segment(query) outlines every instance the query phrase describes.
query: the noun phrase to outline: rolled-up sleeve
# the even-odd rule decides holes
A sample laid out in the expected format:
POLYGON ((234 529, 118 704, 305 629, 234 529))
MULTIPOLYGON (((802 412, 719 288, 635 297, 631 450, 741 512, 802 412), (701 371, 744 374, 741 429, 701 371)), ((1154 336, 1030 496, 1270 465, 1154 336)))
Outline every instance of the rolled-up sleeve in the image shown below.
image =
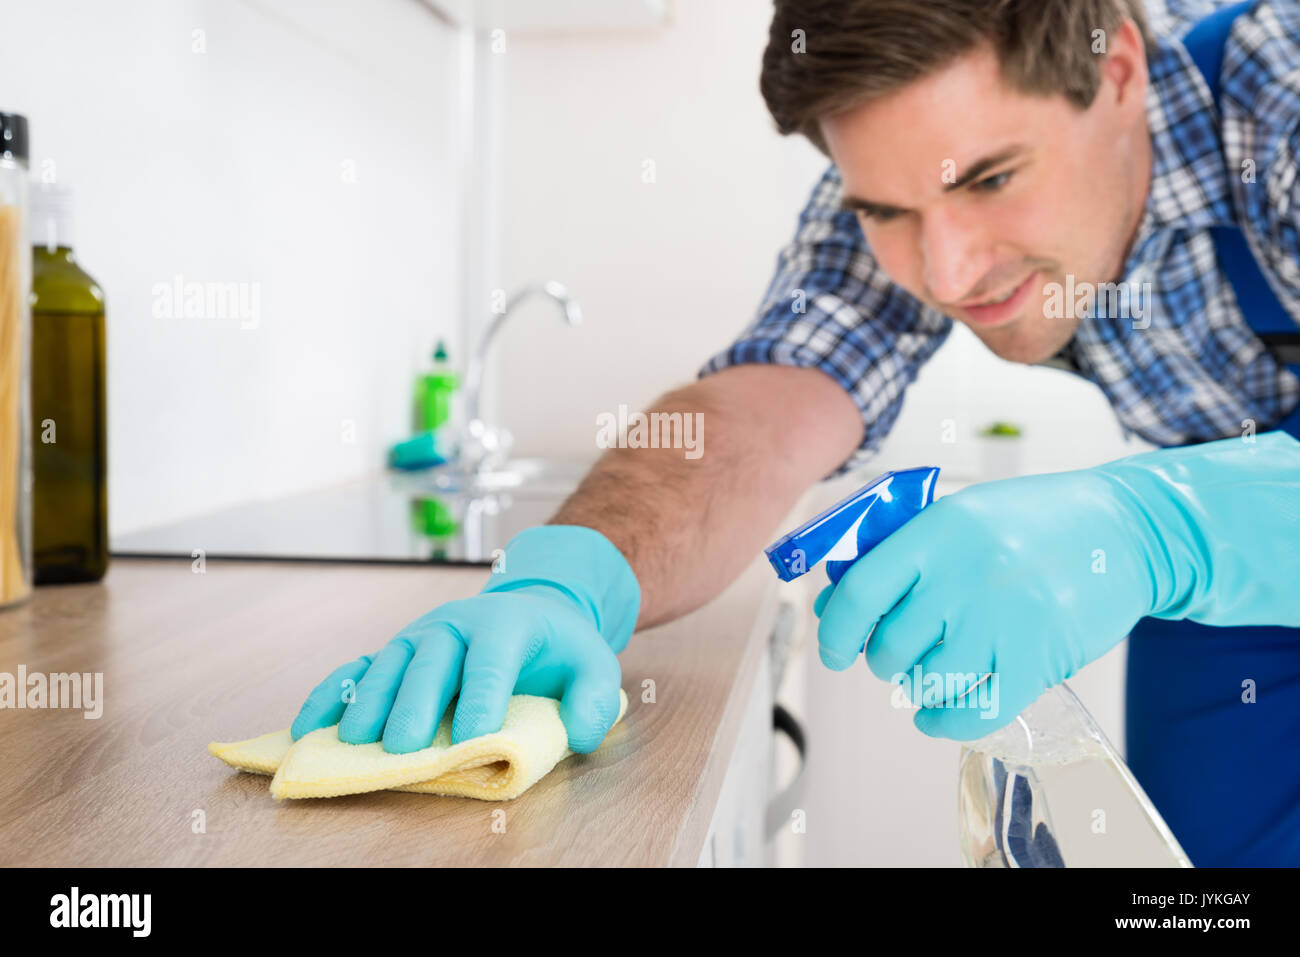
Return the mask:
POLYGON ((837 169, 832 165, 817 183, 800 217, 794 239, 779 253, 776 270, 755 319, 731 345, 708 360, 697 373, 701 378, 727 367, 747 363, 762 363, 821 369, 854 399, 863 419, 864 435, 858 450, 824 479, 834 478, 865 464, 876 452, 898 417, 906 387, 914 380, 921 365, 938 349, 951 330, 951 320, 892 283, 870 255, 855 214, 841 208, 842 187, 837 169))

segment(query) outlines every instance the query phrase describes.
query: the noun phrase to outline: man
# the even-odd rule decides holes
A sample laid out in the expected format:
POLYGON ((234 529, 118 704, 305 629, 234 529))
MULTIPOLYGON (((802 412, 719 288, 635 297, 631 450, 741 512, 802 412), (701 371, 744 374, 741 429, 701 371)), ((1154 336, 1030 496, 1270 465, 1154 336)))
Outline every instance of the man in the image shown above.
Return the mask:
POLYGON ((1165 449, 1086 470, 982 484, 939 500, 853 566, 817 603, 821 661, 844 670, 862 650, 874 674, 999 675, 1000 712, 992 722, 954 697, 920 702, 915 724, 925 733, 967 740, 987 734, 1131 633, 1126 750, 1134 770, 1196 864, 1300 864, 1300 448, 1300 391, 1285 333, 1300 332, 1300 0, 1262 0, 1207 20, 1210 3, 1171 8, 1169 35, 1154 36, 1136 0, 777 0, 760 86, 781 132, 804 134, 834 162, 815 189, 754 323, 690 385, 660 398, 654 411, 705 413, 709 454, 690 461, 671 449, 610 450, 548 525, 518 535, 481 595, 441 606, 403 630, 383 651, 340 667, 307 699, 292 734, 338 722, 341 739, 402 752, 425 747, 455 694, 454 740, 498 730, 511 692, 557 696, 574 751, 594 750, 618 714, 619 653, 636 630, 678 617, 712 598, 741 571, 812 482, 856 468, 871 456, 896 420, 905 387, 958 320, 1003 359, 1060 365, 1099 384, 1125 426, 1165 449), (349 678, 358 682, 350 704, 339 693, 349 678))

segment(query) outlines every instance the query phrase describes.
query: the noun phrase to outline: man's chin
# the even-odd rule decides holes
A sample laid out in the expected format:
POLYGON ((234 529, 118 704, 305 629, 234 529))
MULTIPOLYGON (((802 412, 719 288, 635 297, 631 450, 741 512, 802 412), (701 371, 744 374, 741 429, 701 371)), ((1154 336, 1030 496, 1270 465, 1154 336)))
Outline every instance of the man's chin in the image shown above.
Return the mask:
POLYGON ((1029 317, 1022 317, 994 327, 981 326, 968 323, 967 325, 991 352, 1005 360, 1017 363, 1030 365, 1043 362, 1055 356, 1071 339, 1077 326, 1077 320, 1046 320, 1040 315, 1029 317))

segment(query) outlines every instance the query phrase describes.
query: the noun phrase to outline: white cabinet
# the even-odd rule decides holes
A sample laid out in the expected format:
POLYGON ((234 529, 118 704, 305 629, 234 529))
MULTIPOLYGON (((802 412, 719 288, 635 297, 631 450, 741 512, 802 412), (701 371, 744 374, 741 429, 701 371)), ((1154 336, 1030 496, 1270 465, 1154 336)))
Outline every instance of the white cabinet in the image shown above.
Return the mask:
POLYGON ((794 866, 802 862, 802 840, 790 830, 802 786, 803 760, 787 742, 782 742, 785 759, 777 762, 774 710, 777 689, 781 691, 783 704, 796 713, 802 709, 802 671, 796 667, 811 605, 799 599, 807 589, 788 589, 791 600, 781 604, 774 620, 773 631, 756 672, 739 731, 698 865, 707 867, 794 866), (777 836, 769 840, 769 831, 777 836))
POLYGON ((762 866, 767 863, 764 828, 768 800, 773 736, 773 706, 770 656, 763 654, 744 714, 741 727, 699 862, 699 866, 727 867, 762 866))

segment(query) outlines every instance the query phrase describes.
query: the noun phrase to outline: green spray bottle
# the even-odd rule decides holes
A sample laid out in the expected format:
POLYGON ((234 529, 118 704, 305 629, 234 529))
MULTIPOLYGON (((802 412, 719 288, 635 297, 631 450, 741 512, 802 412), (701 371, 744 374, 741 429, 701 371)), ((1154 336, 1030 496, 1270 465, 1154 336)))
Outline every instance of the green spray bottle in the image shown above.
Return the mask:
POLYGON ((459 384, 457 375, 450 365, 444 342, 438 339, 433 356, 433 365, 430 371, 417 378, 415 394, 415 413, 414 430, 419 433, 437 429, 450 419, 452 401, 459 384))

